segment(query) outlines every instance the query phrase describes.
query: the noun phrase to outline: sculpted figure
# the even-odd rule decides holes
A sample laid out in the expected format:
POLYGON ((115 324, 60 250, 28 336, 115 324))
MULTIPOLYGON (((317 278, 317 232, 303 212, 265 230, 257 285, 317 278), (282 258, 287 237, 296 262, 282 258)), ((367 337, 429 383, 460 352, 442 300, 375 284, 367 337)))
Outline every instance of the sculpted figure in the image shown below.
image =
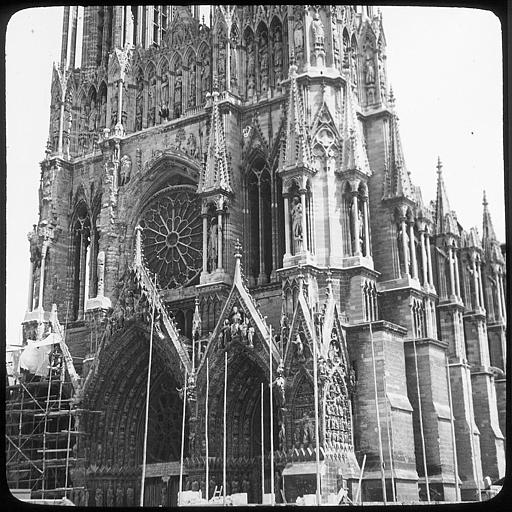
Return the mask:
POLYGON ((324 43, 325 34, 323 24, 319 16, 318 12, 316 12, 313 19, 312 26, 315 46, 323 47, 324 43))
POLYGON ((103 491, 100 486, 96 489, 95 498, 95 503, 96 507, 102 507, 103 505, 103 491))
POLYGON ((210 228, 208 236, 208 260, 210 271, 211 272, 215 269, 217 265, 218 247, 218 229, 217 224, 213 218, 211 220, 210 228))
POLYGON ((367 84, 374 84, 375 80, 375 69, 372 56, 371 55, 367 55, 366 60, 366 68, 365 79, 367 84))
POLYGON ((302 205, 300 201, 299 197, 295 196, 292 202, 291 214, 292 220, 292 229, 294 244, 295 252, 299 252, 303 246, 302 241, 303 243, 302 221, 303 213, 302 205))

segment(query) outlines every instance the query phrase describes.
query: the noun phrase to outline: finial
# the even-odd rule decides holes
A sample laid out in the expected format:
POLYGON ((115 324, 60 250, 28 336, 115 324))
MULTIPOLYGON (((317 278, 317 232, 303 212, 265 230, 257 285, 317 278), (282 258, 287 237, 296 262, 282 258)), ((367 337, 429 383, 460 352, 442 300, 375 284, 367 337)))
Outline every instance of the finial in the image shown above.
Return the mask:
POLYGON ((482 203, 485 208, 486 206, 487 208, 488 204, 486 196, 486 192, 487 191, 483 190, 483 203, 482 203))
POLYGON ((437 171, 438 172, 436 173, 441 174, 442 170, 442 164, 440 158, 440 156, 438 156, 437 167, 436 165, 437 171))
POLYGON ((389 100, 389 102, 391 107, 394 108, 395 104, 395 98, 392 86, 390 83, 389 100))
POLYGON ((326 292, 328 296, 332 295, 332 273, 330 267, 328 267, 326 275, 326 292))
POLYGON ((290 59, 289 76, 295 75, 297 70, 297 68, 295 56, 295 52, 293 48, 292 48, 291 52, 290 59))
POLYGON ((242 256, 242 246, 238 238, 237 237, 235 244, 235 251, 234 256, 236 259, 240 259, 242 256))
POLYGON ((139 223, 135 229, 136 234, 135 245, 135 264, 140 266, 141 264, 142 266, 142 228, 139 223))

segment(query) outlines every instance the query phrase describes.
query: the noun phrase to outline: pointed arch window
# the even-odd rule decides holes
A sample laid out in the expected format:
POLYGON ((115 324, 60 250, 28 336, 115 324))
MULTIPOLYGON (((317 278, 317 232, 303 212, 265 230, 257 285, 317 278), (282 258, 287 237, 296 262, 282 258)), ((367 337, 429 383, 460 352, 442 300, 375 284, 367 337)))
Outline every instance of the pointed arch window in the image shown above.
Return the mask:
POLYGON ((91 220, 91 216, 85 202, 81 201, 77 206, 73 217, 72 228, 72 270, 73 274, 72 283, 72 301, 71 314, 73 321, 82 318, 86 305, 87 299, 96 295, 97 291, 97 283, 96 260, 98 252, 98 235, 94 226, 91 220))

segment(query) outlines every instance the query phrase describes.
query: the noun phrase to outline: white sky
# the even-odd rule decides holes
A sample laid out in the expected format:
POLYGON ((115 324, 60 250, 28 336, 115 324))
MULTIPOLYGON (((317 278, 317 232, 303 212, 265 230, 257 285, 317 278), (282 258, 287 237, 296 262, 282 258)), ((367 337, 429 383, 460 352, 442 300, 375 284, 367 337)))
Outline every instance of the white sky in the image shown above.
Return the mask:
MULTIPOLYGON (((405 158, 414 183, 421 186, 424 202, 435 198, 437 155, 442 157, 445 182, 451 207, 457 211, 459 222, 467 229, 477 225, 481 234, 482 214, 482 191, 485 187, 498 239, 505 241, 503 150, 501 34, 499 20, 492 13, 472 9, 416 7, 381 7, 388 46, 388 76, 395 94, 405 158)), ((28 288, 29 254, 27 234, 38 220, 39 162, 43 159, 48 132, 52 63, 60 59, 62 7, 26 9, 15 14, 9 23, 6 36, 7 198, 7 287, 6 306, 7 344, 21 343, 21 324, 26 308, 28 288)))

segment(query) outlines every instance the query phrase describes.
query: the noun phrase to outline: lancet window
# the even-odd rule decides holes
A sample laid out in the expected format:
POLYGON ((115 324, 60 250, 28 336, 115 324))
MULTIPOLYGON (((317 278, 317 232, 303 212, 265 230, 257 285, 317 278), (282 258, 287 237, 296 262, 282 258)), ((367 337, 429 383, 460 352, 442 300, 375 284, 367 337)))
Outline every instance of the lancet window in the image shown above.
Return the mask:
POLYGON ((375 281, 365 280, 362 285, 363 305, 364 306, 363 313, 363 317, 365 321, 376 321, 378 318, 378 310, 377 291, 375 281))
POLYGON ((268 282, 273 268, 272 254, 273 248, 273 238, 272 219, 273 215, 272 200, 272 180, 270 172, 262 162, 255 162, 246 177, 247 189, 246 193, 247 207, 249 260, 248 275, 253 284, 264 284, 268 282))
POLYGON ((92 222, 90 214, 85 204, 82 200, 76 208, 72 224, 72 233, 73 281, 72 279, 73 293, 72 306, 71 310, 73 319, 76 320, 83 314, 86 304, 87 299, 96 295, 97 289, 96 263, 98 252, 98 235, 92 222))
POLYGON ((420 339, 426 337, 426 320, 425 307, 422 300, 414 298, 412 301, 411 309, 412 317, 413 333, 414 339, 420 339))

